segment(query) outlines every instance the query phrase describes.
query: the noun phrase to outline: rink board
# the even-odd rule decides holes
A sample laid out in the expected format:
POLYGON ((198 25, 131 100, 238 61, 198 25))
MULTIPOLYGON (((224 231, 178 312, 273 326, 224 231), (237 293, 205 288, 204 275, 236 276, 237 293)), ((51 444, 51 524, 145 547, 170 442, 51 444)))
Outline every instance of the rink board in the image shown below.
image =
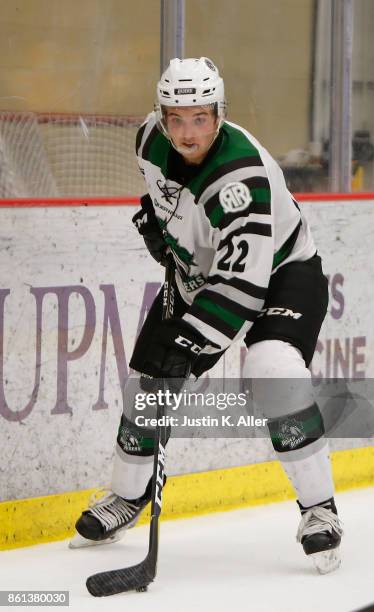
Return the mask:
MULTIPOLYGON (((175 520, 208 513, 228 511, 244 507, 266 504, 295 499, 295 494, 279 462, 273 461, 259 463, 252 465, 170 477, 164 490, 162 520, 175 520)), ((90 498, 98 489, 91 489, 48 496, 0 503, 0 551, 65 539, 73 536, 76 519, 87 506, 90 498)), ((334 480, 337 491, 374 486, 374 447, 367 447, 333 452, 331 456, 334 480)), ((150 519, 149 504, 140 517, 138 525, 148 523, 150 519)))
MULTIPOLYGON (((122 408, 120 389, 128 374, 128 363, 137 333, 162 280, 162 272, 148 255, 131 224, 132 206, 2 208, 0 238, 2 247, 0 301, 1 332, 4 358, 0 380, 1 460, 0 487, 2 500, 18 500, 84 490, 106 485, 110 480, 114 441, 122 408)), ((373 377, 373 327, 371 317, 374 287, 374 256, 371 239, 374 214, 373 200, 303 203, 302 207, 310 222, 330 285, 330 305, 311 368, 316 377, 341 376, 342 352, 345 372, 350 377, 373 377)), ((268 439, 243 440, 237 439, 172 439, 168 448, 168 474, 177 475, 271 462, 275 457, 268 439)), ((212 373, 217 377, 240 377, 240 348, 235 345, 212 373)), ((365 438, 331 440, 333 450, 367 446, 372 442, 365 438)))

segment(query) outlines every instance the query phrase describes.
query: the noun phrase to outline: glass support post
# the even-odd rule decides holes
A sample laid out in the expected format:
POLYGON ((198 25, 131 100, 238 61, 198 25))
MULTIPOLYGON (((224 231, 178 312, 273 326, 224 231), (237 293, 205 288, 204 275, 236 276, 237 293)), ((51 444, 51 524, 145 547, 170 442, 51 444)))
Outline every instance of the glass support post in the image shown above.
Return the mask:
POLYGON ((352 158, 351 112, 352 100, 352 49, 353 27, 353 9, 352 0, 332 0, 331 65, 331 96, 330 147, 330 189, 334 192, 351 192, 352 158))
POLYGON ((185 0, 161 0, 161 34, 160 57, 160 70, 162 74, 172 58, 179 57, 181 60, 184 56, 185 16, 185 0))

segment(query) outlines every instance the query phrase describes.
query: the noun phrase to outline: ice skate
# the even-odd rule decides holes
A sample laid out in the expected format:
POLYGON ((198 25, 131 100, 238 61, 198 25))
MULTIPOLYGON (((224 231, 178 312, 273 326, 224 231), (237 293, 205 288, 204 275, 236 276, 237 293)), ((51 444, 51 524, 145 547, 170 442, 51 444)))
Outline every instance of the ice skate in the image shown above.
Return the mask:
POLYGON ((150 482, 143 496, 136 500, 127 500, 117 495, 111 491, 107 491, 103 497, 97 500, 97 493, 90 502, 89 508, 83 512, 75 525, 77 532, 68 545, 71 548, 76 548, 113 543, 119 541, 123 536, 126 530, 135 526, 142 511, 150 500, 151 482, 150 482))
POLYGON ((309 508, 305 508, 298 502, 302 515, 302 519, 297 532, 297 541, 301 543, 305 552, 312 560, 314 565, 320 574, 324 574, 328 573, 338 568, 341 563, 339 548, 343 531, 341 523, 337 515, 337 512, 333 497, 325 502, 309 508))

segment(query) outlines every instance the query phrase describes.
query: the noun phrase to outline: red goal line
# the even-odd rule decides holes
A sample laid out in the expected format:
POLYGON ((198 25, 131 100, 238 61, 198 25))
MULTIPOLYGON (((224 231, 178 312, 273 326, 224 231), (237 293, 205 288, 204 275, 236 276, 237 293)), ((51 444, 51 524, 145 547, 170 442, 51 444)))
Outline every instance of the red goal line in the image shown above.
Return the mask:
MULTIPOLYGON (((0 199, 0 207, 38 207, 99 206, 133 206, 139 204, 139 196, 107 196, 105 197, 90 197, 86 198, 82 197, 44 198, 8 198, 0 199)), ((374 200, 374 192, 350 193, 296 193, 292 195, 299 201, 342 201, 365 200, 374 200)))

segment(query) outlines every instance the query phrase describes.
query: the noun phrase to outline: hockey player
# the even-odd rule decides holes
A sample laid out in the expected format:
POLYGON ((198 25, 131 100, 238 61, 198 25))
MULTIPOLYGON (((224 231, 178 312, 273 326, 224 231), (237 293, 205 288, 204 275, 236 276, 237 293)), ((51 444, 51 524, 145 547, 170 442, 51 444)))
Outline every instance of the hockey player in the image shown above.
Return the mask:
MULTIPOLYGON (((141 198, 141 208, 133 220, 149 251, 162 264, 168 247, 175 260, 177 287, 174 318, 161 321, 162 291, 156 297, 136 343, 130 365, 136 372, 151 377, 173 379, 199 375, 213 367, 232 343, 243 340, 248 348, 244 366, 244 376, 253 379, 253 401, 268 419, 271 438, 275 451, 295 489, 302 517, 297 536, 306 554, 311 556, 320 572, 328 572, 340 565, 339 548, 342 532, 333 497, 334 487, 321 413, 313 398, 309 367, 328 302, 327 284, 309 227, 294 199, 287 189, 281 169, 263 146, 245 129, 226 120, 224 85, 216 67, 208 58, 173 60, 157 85, 157 105, 138 131, 136 142, 137 158, 149 192, 141 198), (281 379, 290 381, 288 394, 277 393, 276 382, 281 379)), ((104 543, 117 540, 122 532, 133 525, 150 498, 150 480, 152 473, 153 447, 124 413, 119 429, 111 491, 82 514, 76 525, 78 533, 71 546, 104 543)))

